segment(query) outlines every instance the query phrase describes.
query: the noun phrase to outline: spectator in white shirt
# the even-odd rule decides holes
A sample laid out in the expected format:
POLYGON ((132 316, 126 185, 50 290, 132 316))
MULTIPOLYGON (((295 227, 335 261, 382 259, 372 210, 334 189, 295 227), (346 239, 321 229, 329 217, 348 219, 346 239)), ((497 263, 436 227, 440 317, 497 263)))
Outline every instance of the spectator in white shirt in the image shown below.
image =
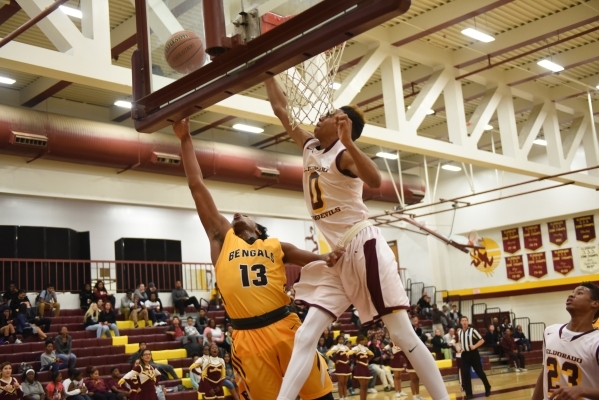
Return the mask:
POLYGON ((187 337, 191 337, 195 338, 198 344, 202 344, 203 342, 203 338, 201 334, 198 331, 194 324, 194 321, 192 317, 188 317, 187 320, 187 326, 185 326, 185 333, 187 337))
POLYGON ((148 311, 149 317, 152 321, 154 325, 166 325, 167 315, 161 308, 155 293, 152 293, 149 299, 145 303, 146 308, 148 311))

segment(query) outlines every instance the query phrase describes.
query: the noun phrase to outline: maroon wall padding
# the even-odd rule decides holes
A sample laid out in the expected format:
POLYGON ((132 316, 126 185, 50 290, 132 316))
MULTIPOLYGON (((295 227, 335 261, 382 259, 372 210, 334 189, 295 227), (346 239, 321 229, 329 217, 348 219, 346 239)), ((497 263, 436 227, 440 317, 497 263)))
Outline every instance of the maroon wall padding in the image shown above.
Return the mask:
MULTIPOLYGON (((45 159, 115 168, 116 172, 128 168, 146 172, 184 176, 183 165, 155 164, 151 159, 154 152, 180 155, 180 143, 174 135, 160 133, 142 134, 128 127, 91 121, 9 106, 0 105, 0 154, 34 158, 40 156, 45 159), (13 131, 47 136, 47 148, 12 143, 13 131)), ((196 152, 205 179, 251 185, 257 187, 269 186, 274 188, 301 191, 303 170, 301 157, 222 143, 194 140, 196 152), (277 179, 262 178, 255 175, 257 167, 275 168, 281 173, 277 179)), ((383 173, 382 187, 375 189, 364 186, 363 198, 399 204, 391 179, 387 173, 383 173)), ((425 184, 419 176, 403 174, 403 188, 406 204, 420 203, 425 191, 425 184)), ((394 177, 397 186, 398 177, 394 177)))

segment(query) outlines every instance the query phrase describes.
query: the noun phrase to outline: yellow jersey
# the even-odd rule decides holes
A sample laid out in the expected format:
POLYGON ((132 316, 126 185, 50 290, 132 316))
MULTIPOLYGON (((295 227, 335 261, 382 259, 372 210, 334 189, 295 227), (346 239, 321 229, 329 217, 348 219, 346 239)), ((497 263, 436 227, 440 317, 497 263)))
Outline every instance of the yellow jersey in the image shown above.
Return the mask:
POLYGON ((283 260, 284 254, 278 239, 270 238, 263 240, 257 239, 252 245, 235 235, 233 228, 227 232, 215 269, 216 280, 226 310, 230 318, 235 319, 249 318, 263 315, 289 304, 290 298, 285 292, 285 287, 287 283, 285 267, 283 260))

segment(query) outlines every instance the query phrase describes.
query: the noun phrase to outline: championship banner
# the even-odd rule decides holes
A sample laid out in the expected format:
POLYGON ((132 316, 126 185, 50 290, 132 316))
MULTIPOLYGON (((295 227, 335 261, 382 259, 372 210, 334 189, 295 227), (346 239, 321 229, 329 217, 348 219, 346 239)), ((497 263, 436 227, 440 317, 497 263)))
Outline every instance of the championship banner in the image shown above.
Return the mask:
POLYGON ((567 233, 566 220, 559 221, 547 222, 549 238, 550 243, 560 246, 567 241, 567 233))
POLYGON ((580 268, 582 272, 589 273, 595 273, 599 272, 599 245, 578 246, 580 264, 580 268))
POLYGON ((528 253, 527 256, 528 264, 529 276, 537 278, 541 278, 547 274, 547 267, 546 256, 545 252, 539 252, 537 253, 528 253))
POLYGON ((505 252, 512 254, 518 252, 521 248, 519 234, 519 228, 514 228, 512 229, 502 230, 502 236, 503 248, 505 252))
POLYGON ((555 272, 557 272, 563 275, 566 275, 574 269, 574 265, 572 251, 571 247, 566 249, 560 249, 552 251, 552 256, 554 268, 555 272))
POLYGON ((574 220, 576 236, 577 241, 580 241, 588 243, 596 238, 594 219, 593 214, 588 216, 579 217, 572 219, 574 220))
POLYGON ((524 248, 530 250, 536 250, 542 247, 541 225, 533 225, 531 226, 527 226, 522 228, 523 234, 524 248))
POLYGON ((524 268, 523 259, 521 255, 516 256, 511 256, 505 257, 505 261, 507 274, 507 278, 514 281, 517 281, 524 277, 524 268))

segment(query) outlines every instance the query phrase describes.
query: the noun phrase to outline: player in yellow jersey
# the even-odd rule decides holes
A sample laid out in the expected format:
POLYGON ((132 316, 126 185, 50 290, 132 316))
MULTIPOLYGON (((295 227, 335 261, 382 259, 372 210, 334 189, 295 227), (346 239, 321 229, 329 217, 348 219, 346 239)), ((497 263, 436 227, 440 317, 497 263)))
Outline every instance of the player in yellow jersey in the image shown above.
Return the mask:
MULTIPOLYGON (((263 400, 274 400, 277 396, 291 356, 295 333, 301 324, 296 314, 289 313, 288 305, 290 300, 284 291, 286 283, 285 262, 302 265, 314 262, 321 262, 333 266, 343 251, 339 251, 325 255, 319 255, 299 249, 292 245, 267 236, 266 229, 244 215, 236 214, 231 222, 221 215, 204 183, 189 131, 189 121, 186 119, 173 124, 174 132, 181 141, 182 158, 190 189, 202 224, 209 238, 212 259, 221 296, 233 328, 232 364, 236 372, 241 395, 244 399, 263 400)), ((332 399, 332 383, 328 374, 326 362, 314 350, 313 368, 300 393, 304 400, 332 399)))

